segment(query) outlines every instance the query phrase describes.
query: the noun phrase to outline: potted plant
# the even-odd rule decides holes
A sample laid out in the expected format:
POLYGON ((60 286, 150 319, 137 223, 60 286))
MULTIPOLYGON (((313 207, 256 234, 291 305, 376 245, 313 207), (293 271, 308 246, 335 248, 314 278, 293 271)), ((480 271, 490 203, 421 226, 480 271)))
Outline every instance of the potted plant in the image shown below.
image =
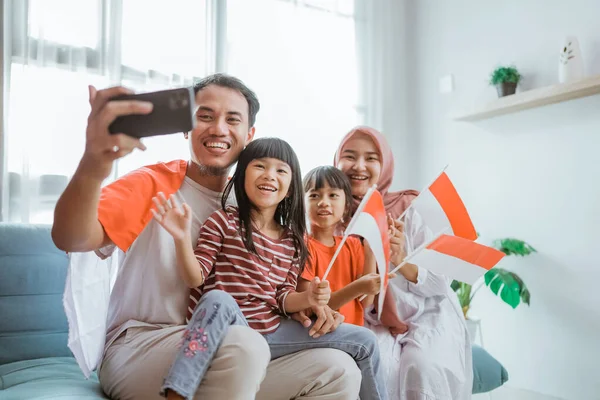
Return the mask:
MULTIPOLYGON (((485 273, 483 280, 476 283, 474 288, 470 285, 463 282, 453 281, 451 286, 458 296, 459 302, 466 320, 469 325, 469 320, 468 313, 473 299, 478 290, 485 285, 495 294, 500 296, 503 301, 514 309, 521 303, 530 304, 530 293, 522 279, 516 273, 500 268, 495 267, 485 273)), ((505 238, 494 242, 493 246, 507 255, 525 256, 537 251, 524 241, 512 238, 505 238)), ((474 338, 474 330, 477 328, 469 326, 472 338, 474 338)))
POLYGON ((490 84, 496 87, 499 98, 510 95, 515 94, 517 86, 521 79, 521 76, 516 67, 512 66, 503 66, 495 69, 492 73, 490 77, 490 84))

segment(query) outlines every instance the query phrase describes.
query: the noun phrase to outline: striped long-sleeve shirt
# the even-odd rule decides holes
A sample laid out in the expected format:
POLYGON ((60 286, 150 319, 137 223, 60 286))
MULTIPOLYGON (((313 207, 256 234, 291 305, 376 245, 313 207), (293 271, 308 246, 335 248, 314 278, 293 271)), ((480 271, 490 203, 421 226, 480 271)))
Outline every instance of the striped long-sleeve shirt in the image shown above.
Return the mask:
POLYGON ((233 296, 251 327, 262 334, 273 333, 279 325, 281 313, 285 315, 283 307, 287 295, 296 288, 299 271, 298 259, 294 257, 295 249, 291 232, 287 232, 278 240, 269 238, 257 231, 253 231, 253 242, 258 254, 250 253, 245 247, 239 232, 239 216, 237 207, 229 206, 225 209, 217 211, 210 216, 201 228, 195 254, 205 278, 204 285, 191 290, 187 318, 189 319, 202 294, 215 289, 223 290, 233 296))

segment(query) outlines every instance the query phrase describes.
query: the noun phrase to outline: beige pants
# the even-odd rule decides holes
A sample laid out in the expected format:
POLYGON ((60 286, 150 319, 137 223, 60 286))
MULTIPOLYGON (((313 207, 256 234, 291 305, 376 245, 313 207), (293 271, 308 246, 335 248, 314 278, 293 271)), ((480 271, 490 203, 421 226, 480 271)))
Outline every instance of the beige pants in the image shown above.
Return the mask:
MULTIPOLYGON (((231 326, 196 394, 195 399, 226 400, 246 399, 273 400, 300 399, 357 400, 361 379, 360 371, 350 356, 338 350, 328 349, 307 350, 269 362, 270 356, 268 345, 262 336, 250 328, 241 326, 231 326)), ((99 373, 100 382, 105 393, 113 399, 162 399, 159 395, 160 387, 177 353, 185 326, 167 328, 149 327, 131 327, 107 349, 99 373)))

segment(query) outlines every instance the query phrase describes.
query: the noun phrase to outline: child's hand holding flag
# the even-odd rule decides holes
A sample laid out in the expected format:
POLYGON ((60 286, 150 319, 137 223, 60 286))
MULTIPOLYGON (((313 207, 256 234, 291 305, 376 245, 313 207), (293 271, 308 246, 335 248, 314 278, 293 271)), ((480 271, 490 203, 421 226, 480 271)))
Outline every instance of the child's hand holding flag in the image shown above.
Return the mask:
MULTIPOLYGON (((364 295, 358 300, 361 300, 370 295, 373 296, 379 294, 381 289, 381 276, 377 273, 369 273, 357 279, 357 282, 360 282, 360 290, 364 295)), ((394 273, 388 274, 388 280, 393 278, 397 275, 394 273)))
POLYGON ((327 305, 330 299, 331 293, 331 289, 327 280, 320 281, 319 277, 315 277, 310 283, 309 289, 305 293, 307 294, 308 302, 311 307, 322 306, 327 305))
MULTIPOLYGON (((406 256, 406 250, 404 232, 404 222, 394 220, 390 214, 388 214, 387 221, 389 226, 388 233, 390 245, 390 262, 395 266, 400 264, 406 256)), ((375 295, 380 292, 373 293, 365 291, 365 294, 358 299, 361 301, 368 295, 375 295)), ((388 274, 388 279, 392 279, 397 275, 393 272, 388 274)), ((376 281, 380 283, 380 279, 376 281)), ((360 279, 366 278, 364 277, 360 279)))

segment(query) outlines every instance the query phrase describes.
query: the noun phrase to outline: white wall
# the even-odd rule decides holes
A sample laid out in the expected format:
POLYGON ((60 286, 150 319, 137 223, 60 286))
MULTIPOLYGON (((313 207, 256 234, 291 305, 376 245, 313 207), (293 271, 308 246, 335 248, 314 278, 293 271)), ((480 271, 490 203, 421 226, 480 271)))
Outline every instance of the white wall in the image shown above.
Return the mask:
POLYGON ((418 182, 418 174, 415 170, 417 155, 413 150, 416 146, 415 137, 410 134, 410 106, 411 96, 405 89, 408 83, 410 65, 405 62, 409 43, 408 38, 410 25, 398 22, 405 20, 408 7, 404 0, 355 0, 358 69, 360 78, 359 93, 359 103, 365 107, 362 123, 378 130, 387 136, 388 143, 394 150, 395 173, 392 190, 415 186, 418 182))
POLYGON ((511 386, 573 400, 600 399, 600 266, 598 260, 600 221, 600 96, 545 107, 478 123, 454 123, 447 114, 496 98, 495 89, 487 85, 488 73, 499 64, 516 64, 525 77, 522 90, 557 83, 559 47, 566 34, 579 37, 587 74, 600 74, 600 0, 531 0, 475 1, 409 0, 407 8, 409 84, 406 90, 414 96, 409 109, 409 125, 418 161, 412 173, 418 174, 418 189, 427 184, 445 164, 451 163, 457 184, 484 242, 490 243, 495 238, 513 236, 528 240, 540 253, 523 259, 505 258, 500 266, 516 270, 530 288, 532 305, 511 309, 484 287, 477 297, 472 311, 482 318, 485 346, 509 371, 511 386), (455 91, 450 94, 439 94, 438 81, 445 74, 455 74, 455 91))

